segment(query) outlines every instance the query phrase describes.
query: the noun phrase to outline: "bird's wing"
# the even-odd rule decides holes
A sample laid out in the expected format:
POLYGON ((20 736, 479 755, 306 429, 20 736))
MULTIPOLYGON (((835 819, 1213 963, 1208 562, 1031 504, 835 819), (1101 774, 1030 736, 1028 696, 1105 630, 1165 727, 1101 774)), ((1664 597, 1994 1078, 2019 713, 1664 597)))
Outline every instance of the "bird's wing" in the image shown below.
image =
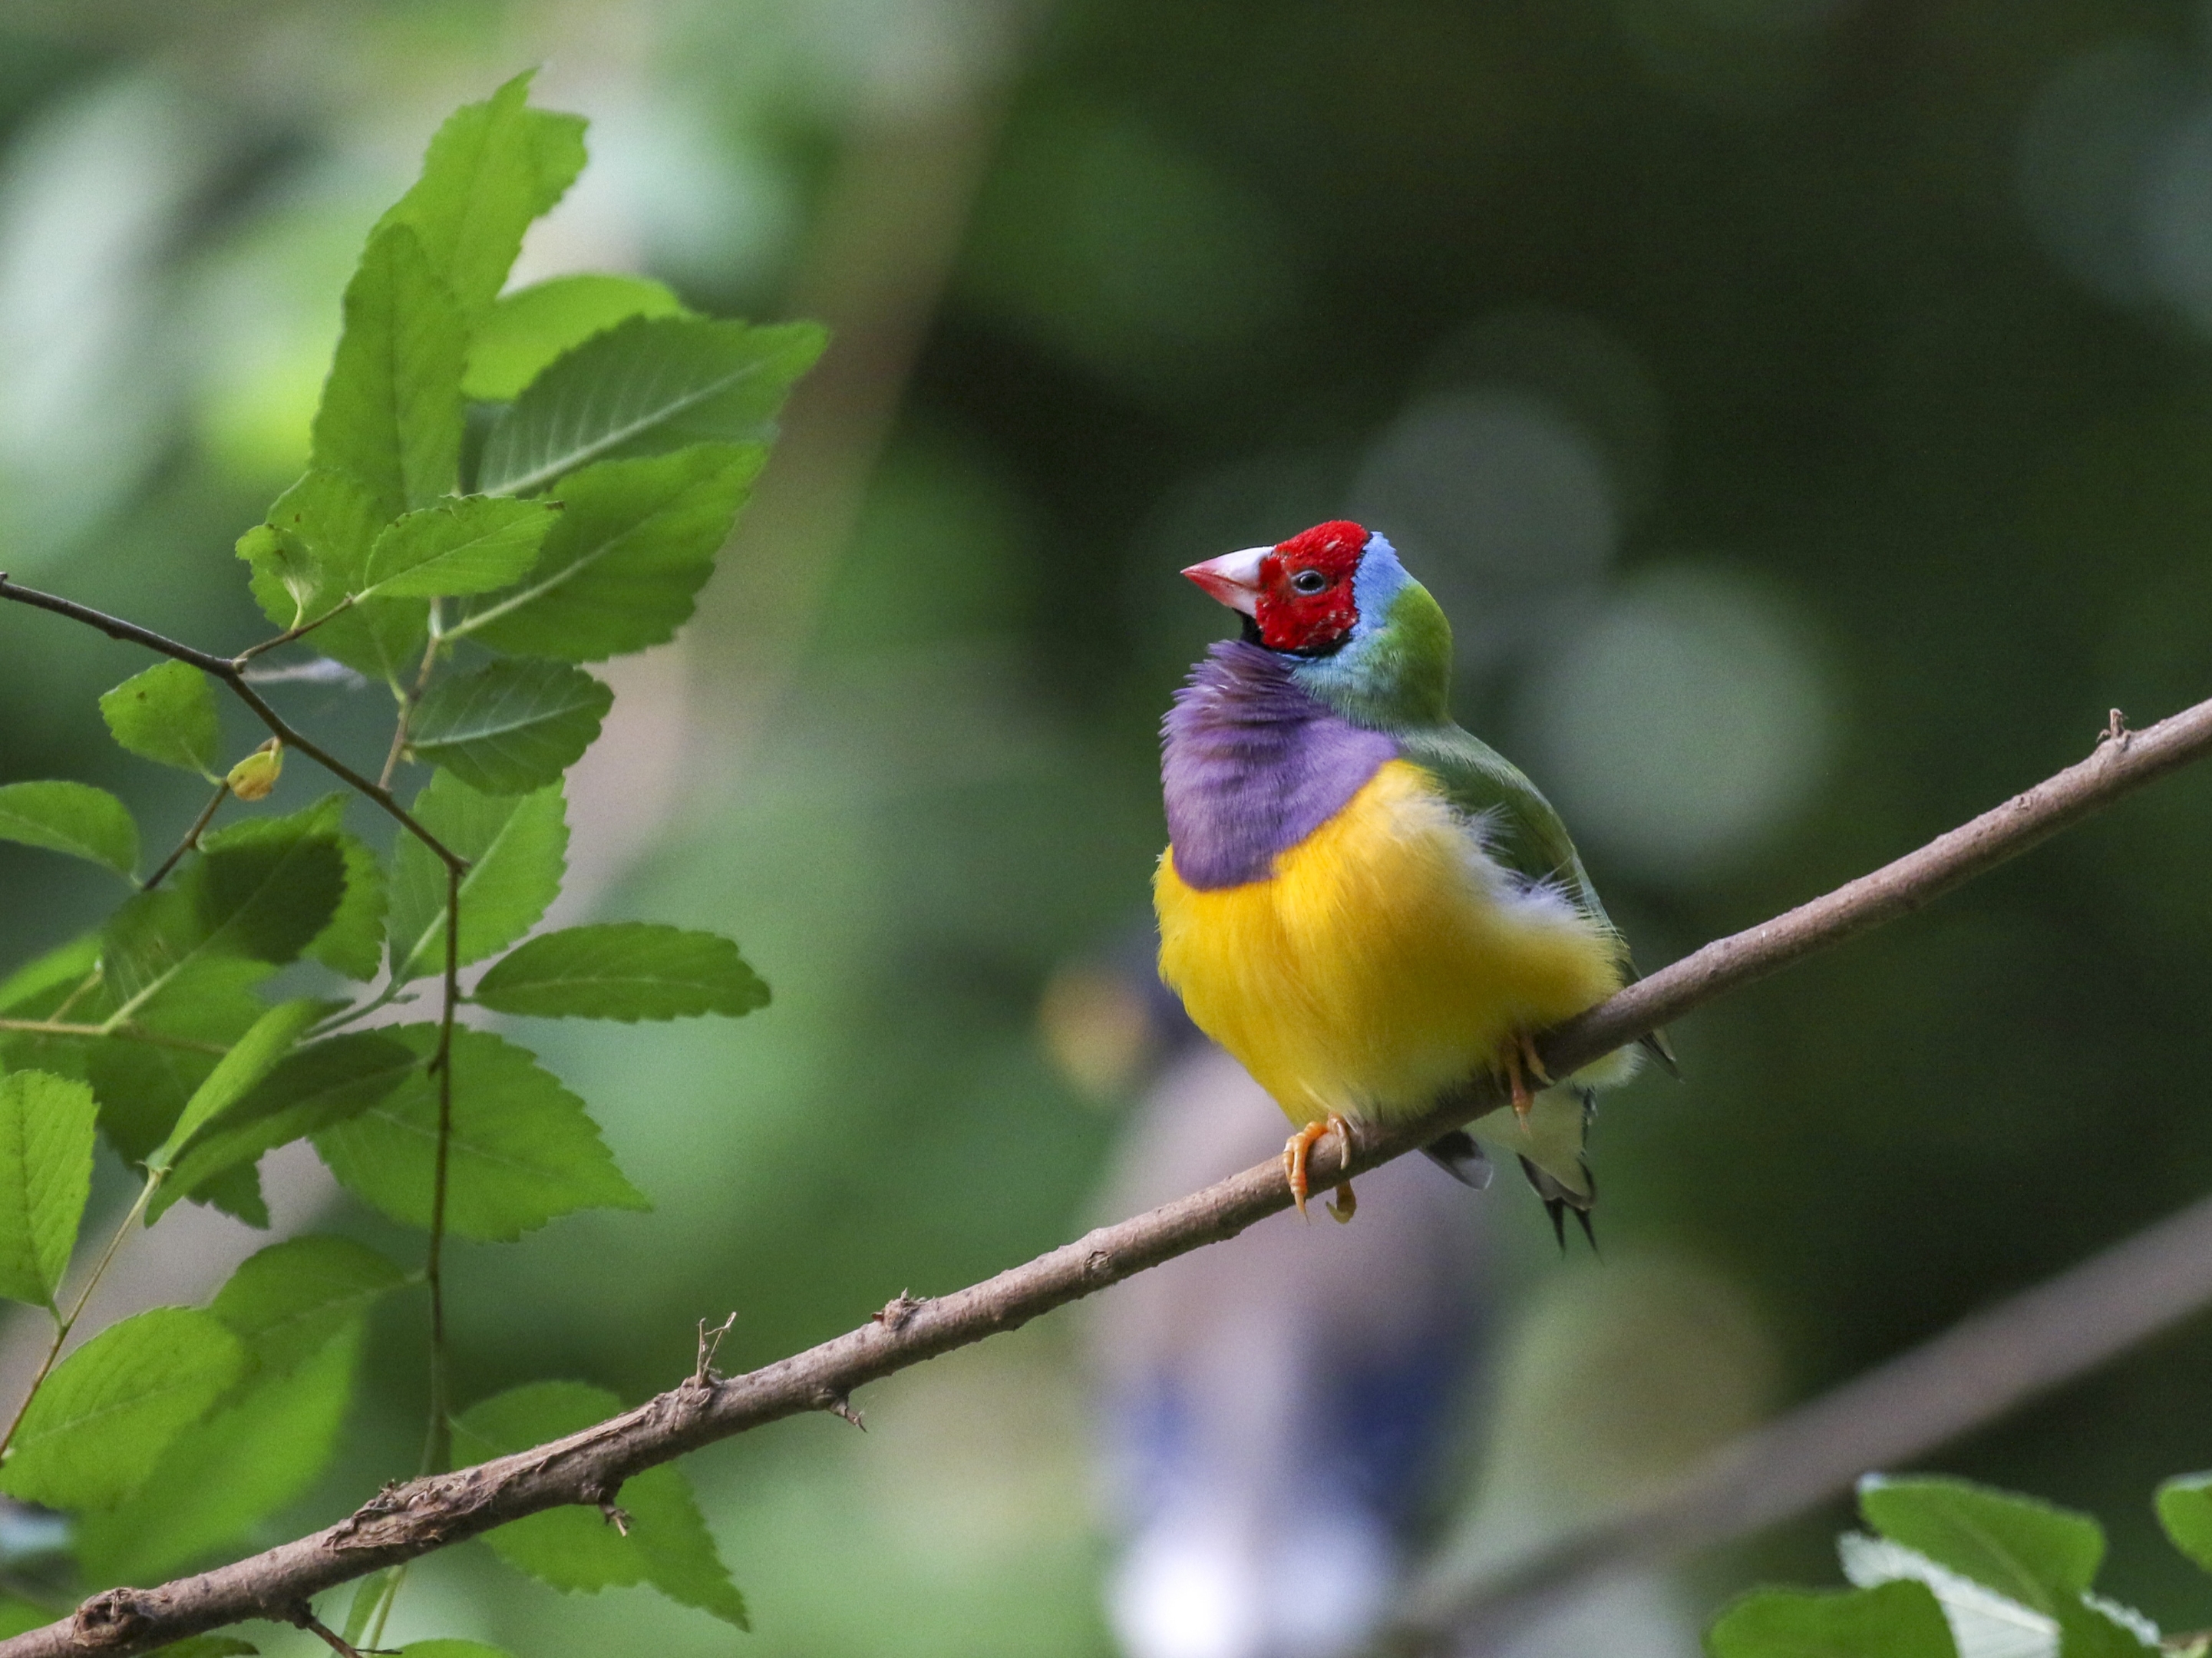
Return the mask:
MULTIPOLYGON (((1505 757, 1461 727, 1449 725, 1398 736, 1401 756, 1435 775, 1453 805, 1480 825, 1484 850, 1490 858, 1524 881, 1553 885, 1619 942, 1619 957, 1626 983, 1640 976, 1591 881, 1562 819, 1535 785, 1505 757)), ((1680 1073, 1663 1030, 1654 1030, 1639 1042, 1672 1075, 1680 1073)))
POLYGON ((1401 756, 1433 774, 1453 805, 1480 825, 1485 852, 1495 862, 1531 884, 1552 884, 1607 930, 1614 930, 1562 820, 1540 791, 1516 767, 1478 738, 1454 725, 1401 735, 1397 739, 1401 756))

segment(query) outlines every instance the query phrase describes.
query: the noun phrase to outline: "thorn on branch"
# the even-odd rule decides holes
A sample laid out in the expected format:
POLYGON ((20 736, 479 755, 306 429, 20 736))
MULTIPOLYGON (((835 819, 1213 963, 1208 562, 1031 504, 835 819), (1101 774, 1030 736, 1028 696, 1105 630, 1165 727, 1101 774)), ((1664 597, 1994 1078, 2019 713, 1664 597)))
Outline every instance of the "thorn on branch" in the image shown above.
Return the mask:
POLYGON ((848 1395, 825 1389, 817 1400, 819 1407, 866 1432, 866 1424, 861 1415, 851 1404, 848 1395))
POLYGON ((880 1325, 887 1331, 895 1333, 902 1328, 925 1303, 925 1298, 913 1297, 909 1291, 903 1290, 880 1310, 870 1315, 872 1322, 880 1325))
POLYGON ((703 1318, 698 1321, 698 1346, 696 1369, 686 1384, 695 1389, 708 1388, 722 1379, 711 1367, 723 1339, 733 1327, 737 1314, 734 1309, 718 1327, 709 1330, 703 1318))
POLYGON ((2094 750, 2101 750, 2108 744, 2115 745, 2124 753, 2129 746, 2133 735, 2122 710, 2113 707, 2109 712, 2107 726, 2099 733, 2094 746, 2094 750))

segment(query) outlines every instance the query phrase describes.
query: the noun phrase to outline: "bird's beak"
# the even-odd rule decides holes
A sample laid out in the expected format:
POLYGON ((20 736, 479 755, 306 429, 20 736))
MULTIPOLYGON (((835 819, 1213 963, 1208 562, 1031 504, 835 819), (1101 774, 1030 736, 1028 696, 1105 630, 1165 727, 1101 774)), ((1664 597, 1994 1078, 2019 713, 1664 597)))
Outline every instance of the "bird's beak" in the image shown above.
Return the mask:
POLYGON ((1218 601, 1248 616, 1255 616, 1260 591, 1260 571, 1262 560, 1273 550, 1270 547, 1255 547, 1231 553, 1186 568, 1181 573, 1218 601))

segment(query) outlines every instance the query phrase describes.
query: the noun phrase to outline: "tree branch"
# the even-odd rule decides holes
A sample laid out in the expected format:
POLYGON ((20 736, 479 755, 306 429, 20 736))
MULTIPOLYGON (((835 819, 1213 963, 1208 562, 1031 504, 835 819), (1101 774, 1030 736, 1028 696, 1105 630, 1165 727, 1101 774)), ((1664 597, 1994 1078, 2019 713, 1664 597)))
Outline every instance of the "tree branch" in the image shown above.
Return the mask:
POLYGON ((2203 1199, 2024 1292, 1978 1313, 1720 1448, 1694 1468, 1593 1524, 1514 1559, 1476 1570, 1446 1558, 1415 1585, 1390 1649, 1481 1653, 1502 1649, 1527 1622, 1620 1571, 1657 1566, 1794 1517, 1850 1490, 1862 1473, 1898 1467, 2078 1376, 2212 1303, 2212 1199, 2203 1199))
MULTIPOLYGON (((856 1330, 738 1378, 692 1377, 636 1409, 562 1440, 478 1466, 388 1488, 337 1525, 248 1558, 154 1589, 118 1588, 92 1598, 70 1618, 0 1643, 0 1658, 80 1658, 88 1652, 129 1655, 246 1619, 283 1619, 312 1595, 538 1511, 577 1503, 596 1505, 639 1471, 783 1417, 843 1406, 860 1386, 984 1339, 1193 1249, 1233 1236, 1291 1202, 1280 1163, 1272 1160, 1137 1218, 1103 1229, 941 1299, 898 1299, 856 1330)), ((2114 723, 2089 758, 1899 860, 1772 920, 1709 944, 1550 1033, 1539 1046, 1547 1069, 1561 1076, 1736 987, 1920 906, 2212 749, 2212 701, 2136 734, 2114 723)), ((1418 1121, 1364 1127, 1348 1158, 1331 1136, 1313 1148, 1313 1184, 1329 1185, 1423 1145, 1504 1102, 1497 1078, 1474 1078, 1418 1121)))
POLYGON ((87 624, 120 641, 134 643, 198 668, 225 683, 282 742, 312 759, 382 809, 453 871, 466 868, 466 862, 431 834, 383 786, 345 764, 283 720, 249 682, 241 659, 223 659, 182 644, 152 630, 70 599, 21 586, 0 571, 0 598, 46 610, 87 624))

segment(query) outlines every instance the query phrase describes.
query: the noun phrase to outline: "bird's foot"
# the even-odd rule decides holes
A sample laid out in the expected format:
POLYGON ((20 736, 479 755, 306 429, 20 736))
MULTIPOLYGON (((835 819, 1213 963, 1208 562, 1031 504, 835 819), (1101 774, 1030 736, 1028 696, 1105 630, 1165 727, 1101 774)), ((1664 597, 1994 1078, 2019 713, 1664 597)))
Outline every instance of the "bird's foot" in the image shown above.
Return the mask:
POLYGON ((1539 1089, 1553 1085, 1554 1080, 1547 1072, 1537 1052, 1531 1035, 1524 1030, 1516 1030, 1512 1044, 1507 1050, 1504 1068, 1510 1090, 1513 1107, 1522 1127, 1527 1127, 1534 1097, 1528 1079, 1533 1076, 1539 1089))
MULTIPOLYGON (((1340 1113, 1330 1112, 1322 1121, 1304 1125, 1286 1141, 1283 1155, 1287 1181, 1300 1215, 1304 1218, 1310 1189, 1307 1169, 1311 1146, 1332 1133, 1337 1133, 1342 1154, 1348 1157, 1354 1145, 1349 1121, 1340 1113)), ((1339 1183, 1330 1212, 1340 1222, 1349 1220, 1357 1206, 1348 1181, 1339 1183)))

